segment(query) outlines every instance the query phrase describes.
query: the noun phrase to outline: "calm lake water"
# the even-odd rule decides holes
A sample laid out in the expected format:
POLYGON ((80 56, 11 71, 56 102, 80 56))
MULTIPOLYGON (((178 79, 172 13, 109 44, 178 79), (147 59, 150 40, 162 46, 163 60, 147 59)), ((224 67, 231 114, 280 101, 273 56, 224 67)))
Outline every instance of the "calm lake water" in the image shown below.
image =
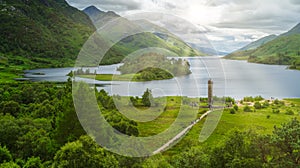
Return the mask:
MULTIPOLYGON (((147 88, 152 89, 154 96, 173 96, 180 95, 192 97, 207 97, 207 81, 211 78, 214 82, 214 95, 221 96, 228 96, 240 99, 246 96, 256 96, 260 95, 266 98, 274 97, 277 98, 300 98, 300 71, 291 70, 287 70, 286 66, 266 65, 248 63, 244 61, 224 60, 219 57, 199 57, 197 58, 187 58, 191 65, 192 74, 187 76, 177 77, 173 79, 167 80, 144 82, 97 81, 89 79, 83 79, 77 78, 77 80, 83 80, 89 83, 103 84, 103 87, 98 87, 98 89, 104 89, 111 94, 126 96, 140 96, 147 88)), ((59 82, 66 81, 68 77, 66 75, 75 68, 53 68, 51 69, 39 69, 26 71, 25 77, 33 81, 57 81, 59 82), (33 75, 41 72, 43 75, 33 75)), ((117 65, 101 66, 93 68, 89 68, 91 72, 97 71, 100 74, 120 74, 116 69, 120 64, 117 65)))

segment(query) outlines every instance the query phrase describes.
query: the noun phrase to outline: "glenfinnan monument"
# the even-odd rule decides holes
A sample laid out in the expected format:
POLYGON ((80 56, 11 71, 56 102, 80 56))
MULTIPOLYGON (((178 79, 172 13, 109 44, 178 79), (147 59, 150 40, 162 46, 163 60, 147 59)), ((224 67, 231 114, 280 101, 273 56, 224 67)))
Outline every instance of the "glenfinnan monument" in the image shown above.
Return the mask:
POLYGON ((211 108, 213 104, 213 81, 210 79, 208 82, 208 104, 209 108, 211 108))

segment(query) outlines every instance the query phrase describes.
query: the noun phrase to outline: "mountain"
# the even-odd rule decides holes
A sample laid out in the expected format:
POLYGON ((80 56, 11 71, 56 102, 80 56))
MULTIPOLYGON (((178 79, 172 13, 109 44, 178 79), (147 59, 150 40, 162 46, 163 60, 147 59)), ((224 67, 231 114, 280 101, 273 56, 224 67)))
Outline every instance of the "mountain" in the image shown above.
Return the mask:
POLYGON ((202 47, 202 46, 197 44, 189 43, 190 46, 197 49, 198 50, 208 55, 213 56, 221 55, 223 56, 228 54, 228 53, 220 51, 215 50, 213 47, 202 47))
POLYGON ((126 25, 130 25, 134 29, 138 30, 143 33, 136 34, 123 39, 112 47, 106 54, 103 60, 102 59, 102 64, 111 64, 120 62, 129 54, 140 49, 151 47, 157 47, 164 48, 173 52, 180 56, 199 56, 204 54, 191 47, 181 39, 171 33, 167 30, 145 20, 131 21, 124 18, 111 11, 105 12, 102 11, 93 6, 90 6, 83 10, 91 19, 94 23, 95 27, 100 28, 106 24, 106 23, 115 19, 120 19, 126 25), (143 30, 147 30, 146 32, 143 30))
POLYGON ((239 51, 253 50, 256 49, 261 46, 275 39, 276 38, 278 37, 275 35, 270 35, 265 37, 264 37, 258 40, 253 42, 238 50, 239 51))
POLYGON ((298 24, 289 31, 280 35, 281 37, 284 36, 288 36, 298 34, 300 34, 300 23, 298 24))
POLYGON ((268 42, 257 48, 252 50, 240 51, 235 52, 228 55, 224 58, 231 59, 246 59, 250 62, 268 64, 289 65, 293 68, 300 69, 300 24, 298 24, 289 31, 268 42))
POLYGON ((95 18, 99 15, 104 13, 106 13, 100 10, 96 7, 92 5, 93 6, 90 6, 84 9, 83 12, 87 14, 89 16, 90 16, 91 19, 95 18))
POLYGON ((84 43, 93 32, 95 29, 89 17, 79 10, 70 6, 63 0, 32 0, 28 1, 20 0, 0 0, 0 18, 1 22, 0 31, 0 56, 7 58, 9 63, 12 65, 28 65, 30 69, 36 67, 57 66, 64 66, 71 65, 84 43))
POLYGON ((120 17, 121 16, 112 11, 105 12, 98 9, 98 8, 94 6, 90 6, 86 8, 82 11, 85 13, 89 16, 95 26, 95 27, 99 28, 103 26, 108 22, 112 20, 120 17))
POLYGON ((225 58, 232 59, 247 59, 249 58, 248 54, 254 52, 254 50, 267 43, 277 38, 277 36, 275 35, 270 35, 265 37, 264 37, 251 43, 236 51, 225 56, 225 58))

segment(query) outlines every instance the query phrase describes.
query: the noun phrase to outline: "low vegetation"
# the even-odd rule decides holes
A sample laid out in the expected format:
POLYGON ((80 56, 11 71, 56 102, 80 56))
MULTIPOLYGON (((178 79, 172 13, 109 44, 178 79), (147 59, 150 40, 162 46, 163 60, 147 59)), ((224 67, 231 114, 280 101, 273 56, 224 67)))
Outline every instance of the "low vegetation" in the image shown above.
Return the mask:
MULTIPOLYGON (((224 102, 233 105, 223 111, 223 115, 217 128, 206 142, 200 143, 198 139, 204 121, 198 123, 192 129, 180 142, 166 152, 147 158, 128 158, 111 153, 96 144, 91 138, 86 135, 79 122, 73 105, 70 80, 67 84, 43 83, 5 84, 0 89, 0 120, 1 124, 0 129, 1 136, 0 141, 0 167, 102 167, 129 167, 133 166, 142 167, 189 167, 201 164, 205 167, 272 167, 276 165, 282 167, 294 167, 299 165, 299 153, 300 105, 300 99, 266 100, 259 97, 254 98, 248 97, 235 105, 234 99, 226 98, 224 102), (244 112, 244 106, 251 108, 251 112, 244 112)), ((199 107, 198 116, 209 110, 200 106, 208 105, 205 98, 167 97, 165 107, 159 117, 150 122, 137 122, 130 120, 119 113, 113 101, 113 97, 108 95, 105 90, 95 92, 97 100, 107 121, 116 129, 125 134, 133 136, 148 136, 157 134, 168 128, 175 120, 179 111, 182 106, 199 107)), ((161 106, 158 104, 150 104, 160 102, 162 98, 153 98, 150 90, 146 90, 142 97, 131 97, 131 103, 141 110, 146 109, 150 106, 161 106)), ((122 97, 115 96, 115 99, 122 101, 122 97)))

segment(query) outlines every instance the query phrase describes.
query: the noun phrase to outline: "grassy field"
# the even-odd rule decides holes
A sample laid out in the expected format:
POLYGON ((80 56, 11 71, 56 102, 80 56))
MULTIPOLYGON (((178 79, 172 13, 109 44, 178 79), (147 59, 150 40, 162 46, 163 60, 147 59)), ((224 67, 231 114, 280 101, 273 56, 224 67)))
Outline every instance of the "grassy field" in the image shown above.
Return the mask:
MULTIPOLYGON (((186 136, 177 144, 170 149, 164 152, 163 155, 169 156, 189 149, 193 146, 210 146, 211 144, 215 145, 219 143, 224 139, 226 134, 231 130, 236 129, 243 131, 254 131, 260 134, 268 134, 272 133, 275 125, 278 126, 289 121, 295 117, 300 119, 300 99, 283 99, 284 105, 277 105, 270 103, 269 107, 261 109, 256 109, 256 110, 252 107, 253 112, 244 112, 243 108, 247 105, 241 105, 238 110, 235 114, 231 114, 229 109, 224 109, 223 114, 218 125, 216 129, 213 133, 208 139, 208 140, 202 143, 199 142, 199 136, 205 120, 203 120, 194 126, 186 136), (291 110, 294 114, 292 115, 285 114, 286 112, 291 110), (273 109, 280 110, 276 114, 273 109)), ((141 122, 137 125, 140 132, 140 136, 149 136, 157 134, 167 129, 175 120, 178 114, 181 104, 181 97, 167 97, 167 105, 163 113, 158 117, 154 120, 150 122, 141 122)), ((198 117, 209 109, 203 109, 199 108, 198 117)), ((190 101, 194 101, 197 99, 190 99, 190 101)))

